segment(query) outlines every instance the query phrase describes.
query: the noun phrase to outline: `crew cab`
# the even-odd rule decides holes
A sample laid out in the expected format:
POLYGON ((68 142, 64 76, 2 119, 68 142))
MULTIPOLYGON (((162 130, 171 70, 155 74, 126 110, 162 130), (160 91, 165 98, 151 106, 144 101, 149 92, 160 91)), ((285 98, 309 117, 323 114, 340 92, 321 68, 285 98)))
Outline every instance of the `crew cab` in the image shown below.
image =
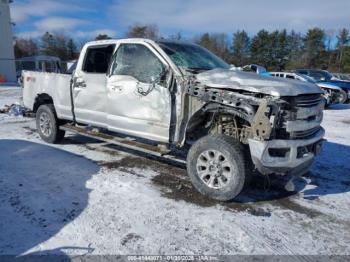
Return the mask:
MULTIPOLYGON (((85 130, 92 127, 105 140, 107 136, 116 138, 111 141, 120 141, 118 137, 129 137, 145 145, 158 145, 162 152, 162 156, 183 152, 186 157, 188 174, 195 188, 203 194, 218 200, 229 200, 235 198, 241 191, 253 168, 265 175, 273 173, 284 175, 301 175, 309 169, 316 155, 320 152, 325 131, 321 126, 324 103, 321 89, 316 85, 303 82, 261 76, 247 72, 238 71, 207 50, 192 43, 169 41, 154 41, 146 39, 121 39, 90 42, 83 47, 73 75, 25 71, 23 75, 23 94, 24 104, 36 114, 37 129, 42 139, 50 143, 58 143, 64 136, 66 130, 85 130)), ((93 135, 92 131, 84 134, 93 135)))

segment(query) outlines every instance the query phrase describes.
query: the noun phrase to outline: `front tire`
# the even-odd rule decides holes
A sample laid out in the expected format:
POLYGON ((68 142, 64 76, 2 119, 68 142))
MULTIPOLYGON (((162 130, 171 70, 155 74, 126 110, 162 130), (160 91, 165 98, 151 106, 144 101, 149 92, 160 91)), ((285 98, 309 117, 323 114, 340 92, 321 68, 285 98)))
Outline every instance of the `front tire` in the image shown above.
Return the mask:
POLYGON ((347 99, 348 99, 347 94, 344 90, 340 90, 339 93, 338 103, 342 104, 346 103, 347 99))
POLYGON ((247 174, 245 156, 243 145, 238 141, 230 137, 223 135, 209 135, 198 140, 190 149, 187 158, 187 170, 193 185, 200 193, 216 200, 225 201, 231 200, 240 194, 244 186, 247 174))
POLYGON ((55 110, 53 105, 51 104, 47 104, 45 105, 41 105, 38 109, 36 113, 36 122, 37 130, 40 136, 45 142, 50 143, 58 143, 64 138, 65 132, 65 131, 59 129, 59 121, 57 118, 55 110))

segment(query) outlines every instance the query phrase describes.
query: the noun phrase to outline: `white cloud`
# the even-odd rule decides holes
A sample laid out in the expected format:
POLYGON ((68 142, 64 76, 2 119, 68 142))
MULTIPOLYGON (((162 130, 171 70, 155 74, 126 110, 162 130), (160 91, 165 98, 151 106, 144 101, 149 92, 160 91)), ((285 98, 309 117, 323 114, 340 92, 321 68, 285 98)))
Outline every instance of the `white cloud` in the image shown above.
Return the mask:
POLYGON ((15 33, 15 36, 19 38, 29 39, 30 38, 37 38, 42 36, 43 34, 43 32, 39 31, 26 31, 28 32, 23 32, 15 33))
MULTIPOLYGON (((96 29, 98 30, 84 31, 79 30, 77 31, 67 31, 69 30, 62 31, 58 31, 59 34, 61 32, 69 36, 74 36, 75 39, 79 39, 92 40, 97 36, 100 34, 105 34, 111 37, 116 37, 116 31, 109 29, 96 29)), ((27 39, 32 38, 37 38, 42 36, 45 32, 46 31, 42 31, 36 30, 35 31, 21 32, 15 34, 16 37, 21 38, 27 39)))
POLYGON ((231 32, 238 29, 244 29, 250 32, 255 32, 260 29, 264 28, 269 30, 285 28, 298 30, 302 31, 313 26, 319 26, 325 28, 349 27, 349 20, 350 0, 344 0, 333 1, 325 0, 302 0, 286 1, 276 0, 264 1, 252 0, 248 1, 244 0, 174 0, 170 1, 158 0, 129 0, 127 1, 116 1, 110 10, 110 18, 116 17, 117 21, 125 26, 135 23, 156 23, 162 31, 182 30, 196 32, 206 31, 221 32, 231 32))
POLYGON ((116 32, 112 30, 108 29, 96 29, 98 30, 88 31, 80 31, 74 32, 74 36, 78 37, 79 38, 86 38, 90 39, 94 38, 100 34, 105 34, 111 37, 115 37, 116 36, 116 32))
POLYGON ((75 9, 76 7, 68 5, 64 3, 59 1, 49 0, 26 0, 24 1, 14 1, 14 3, 10 5, 11 9, 11 16, 13 20, 17 23, 24 22, 33 16, 36 17, 43 17, 55 12, 63 11, 71 9, 75 9))
POLYGON ((74 28, 80 25, 87 24, 88 22, 84 20, 71 18, 59 17, 48 17, 34 23, 35 26, 38 30, 43 31, 50 31, 65 30, 69 30, 74 28))

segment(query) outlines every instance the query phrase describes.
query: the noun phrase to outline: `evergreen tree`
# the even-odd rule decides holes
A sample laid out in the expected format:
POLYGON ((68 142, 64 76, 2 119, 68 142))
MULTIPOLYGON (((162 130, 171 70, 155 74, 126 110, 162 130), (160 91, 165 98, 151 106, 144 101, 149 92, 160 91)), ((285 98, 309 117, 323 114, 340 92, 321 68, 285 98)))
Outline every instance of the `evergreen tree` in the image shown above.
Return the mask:
POLYGON ((237 31, 237 32, 233 34, 232 55, 232 63, 238 66, 242 66, 248 63, 250 52, 250 40, 248 34, 243 30, 241 31, 237 31))
POLYGON ((56 49, 55 42, 53 35, 48 32, 46 32, 41 38, 41 53, 45 55, 49 55, 54 56, 56 55, 55 50, 56 49))
POLYGON ((306 62, 306 66, 313 68, 322 67, 324 66, 325 62, 325 35, 324 30, 323 30, 319 28, 312 28, 314 29, 309 29, 304 39, 305 51, 306 62))
POLYGON ((288 48, 289 52, 288 57, 288 61, 287 68, 290 69, 300 68, 305 66, 305 61, 303 61, 303 49, 304 51, 303 43, 303 39, 301 33, 296 33, 293 29, 288 36, 288 48))
POLYGON ((206 48, 211 51, 218 56, 228 62, 230 62, 231 58, 231 56, 228 45, 227 38, 226 34, 222 33, 213 34, 205 33, 195 40, 196 43, 206 48))
POLYGON ((32 39, 27 39, 19 38, 15 40, 14 50, 15 52, 15 56, 17 59, 20 58, 30 56, 34 56, 38 54, 38 46, 36 42, 32 39))
POLYGON ((106 34, 100 34, 96 36, 95 39, 96 40, 107 40, 112 38, 110 37, 106 34))
POLYGON ((349 30, 344 28, 341 30, 340 30, 338 35, 337 36, 337 51, 338 55, 337 56, 337 60, 338 70, 341 71, 343 70, 344 66, 344 58, 345 54, 347 55, 349 53, 344 53, 346 48, 349 44, 350 40, 349 34, 349 30))
POLYGON ((77 48, 75 43, 73 39, 71 38, 70 38, 67 44, 67 60, 72 60, 77 58, 77 48))
POLYGON ((126 34, 126 37, 131 38, 146 38, 150 39, 155 40, 159 39, 159 33, 158 26, 154 25, 142 25, 136 24, 132 26, 131 26, 126 34))
POLYGON ((276 54, 275 57, 278 63, 277 64, 277 68, 280 70, 284 70, 288 61, 289 61, 290 47, 289 48, 288 36, 287 31, 284 29, 278 33, 277 40, 276 54))
POLYGON ((251 44, 250 53, 251 51, 251 60, 253 63, 268 67, 270 60, 269 58, 270 54, 270 46, 271 42, 270 41, 270 37, 269 33, 265 30, 260 30, 257 34, 257 35, 253 37, 251 44))

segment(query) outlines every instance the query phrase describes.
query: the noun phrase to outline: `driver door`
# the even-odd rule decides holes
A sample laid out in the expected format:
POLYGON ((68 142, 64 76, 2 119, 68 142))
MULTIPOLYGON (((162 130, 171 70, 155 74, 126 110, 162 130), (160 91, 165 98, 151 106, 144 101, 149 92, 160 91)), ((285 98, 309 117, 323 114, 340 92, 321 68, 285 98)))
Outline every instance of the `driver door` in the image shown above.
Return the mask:
POLYGON ((125 43, 120 45, 114 57, 107 81, 107 92, 108 96, 107 101, 107 121, 109 130, 162 142, 169 142, 169 133, 171 110, 171 102, 170 93, 165 80, 166 76, 166 68, 165 64, 158 55, 151 50, 148 46, 142 43, 138 44, 125 43))

